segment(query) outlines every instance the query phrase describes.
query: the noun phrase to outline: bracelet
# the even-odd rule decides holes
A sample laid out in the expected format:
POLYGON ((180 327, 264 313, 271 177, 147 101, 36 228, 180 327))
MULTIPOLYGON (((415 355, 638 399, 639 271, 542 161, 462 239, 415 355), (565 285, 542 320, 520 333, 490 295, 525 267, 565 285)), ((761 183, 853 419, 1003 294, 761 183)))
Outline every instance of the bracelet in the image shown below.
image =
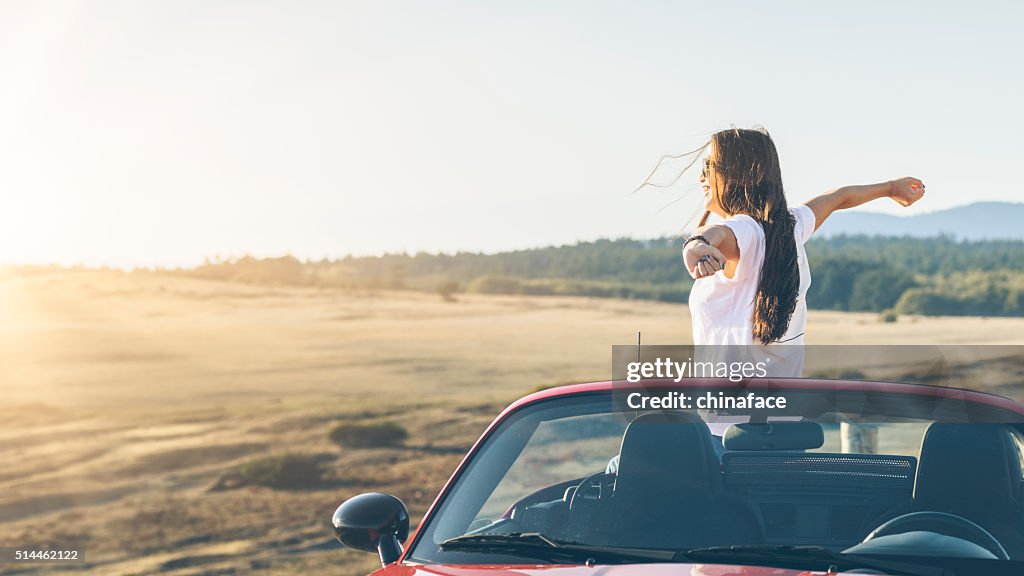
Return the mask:
POLYGON ((684 248, 693 241, 698 240, 706 244, 711 245, 711 244, 704 236, 700 235, 691 236, 684 242, 683 247, 684 248))

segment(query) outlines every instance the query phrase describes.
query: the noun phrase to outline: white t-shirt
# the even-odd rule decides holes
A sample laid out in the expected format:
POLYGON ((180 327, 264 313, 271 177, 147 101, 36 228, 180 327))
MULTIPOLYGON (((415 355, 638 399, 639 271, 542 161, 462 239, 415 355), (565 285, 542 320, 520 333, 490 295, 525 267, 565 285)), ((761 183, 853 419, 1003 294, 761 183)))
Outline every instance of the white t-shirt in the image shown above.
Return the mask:
POLYGON ((800 281, 796 306, 787 331, 777 343, 762 347, 753 337, 753 321, 754 303, 765 252, 764 232, 760 224, 748 215, 732 215, 723 222, 735 235, 740 255, 733 278, 727 278, 722 270, 712 276, 695 281, 689 297, 694 344, 700 346, 755 346, 770 359, 769 377, 801 377, 803 363, 802 349, 807 316, 806 294, 811 282, 810 272, 804 245, 815 230, 815 218, 811 209, 804 204, 790 209, 795 219, 794 234, 796 242, 800 281))

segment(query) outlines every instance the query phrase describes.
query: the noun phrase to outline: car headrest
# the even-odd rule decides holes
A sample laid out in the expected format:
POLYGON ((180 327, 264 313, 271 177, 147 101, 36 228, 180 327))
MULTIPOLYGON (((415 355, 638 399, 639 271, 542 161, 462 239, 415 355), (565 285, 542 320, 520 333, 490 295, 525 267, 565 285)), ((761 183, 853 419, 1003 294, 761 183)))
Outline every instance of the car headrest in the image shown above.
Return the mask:
POLYGON ((914 497, 916 502, 934 504, 938 510, 953 504, 986 509, 1009 505, 1019 499, 1021 469, 1019 459, 1005 424, 974 424, 932 423, 922 439, 914 497))
POLYGON ((670 494, 683 495, 690 499, 705 493, 712 493, 720 480, 720 467, 711 433, 706 423, 696 414, 683 412, 652 412, 640 416, 629 424, 623 436, 615 489, 616 498, 630 493, 645 496, 670 494))

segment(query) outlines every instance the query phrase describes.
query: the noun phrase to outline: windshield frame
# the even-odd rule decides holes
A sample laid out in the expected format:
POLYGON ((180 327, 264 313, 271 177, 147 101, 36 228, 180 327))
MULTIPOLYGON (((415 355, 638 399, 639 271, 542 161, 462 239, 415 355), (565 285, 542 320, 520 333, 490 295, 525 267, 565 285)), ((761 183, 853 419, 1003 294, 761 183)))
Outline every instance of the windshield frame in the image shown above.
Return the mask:
MULTIPOLYGON (((423 540, 430 534, 456 488, 500 432, 529 413, 553 403, 590 403, 596 398, 607 398, 612 405, 611 395, 626 389, 718 389, 766 390, 834 393, 838 397, 846 393, 867 394, 873 397, 910 400, 924 404, 931 402, 934 406, 942 406, 967 415, 970 421, 1010 423, 1024 423, 1024 405, 998 395, 955 388, 900 383, 772 378, 768 379, 733 382, 722 379, 695 379, 681 383, 668 380, 644 380, 640 382, 608 381, 575 385, 541 391, 522 398, 509 406, 488 426, 455 470, 421 520, 407 546, 400 561, 424 564, 439 564, 438 559, 430 557, 440 553, 451 554, 439 549, 432 549, 423 556, 421 546, 434 547, 434 542, 423 540)), ((516 563, 513 557, 494 554, 483 554, 487 559, 473 558, 456 564, 501 563, 536 564, 522 559, 516 563)), ((450 559, 444 558, 441 563, 450 564, 450 559)))

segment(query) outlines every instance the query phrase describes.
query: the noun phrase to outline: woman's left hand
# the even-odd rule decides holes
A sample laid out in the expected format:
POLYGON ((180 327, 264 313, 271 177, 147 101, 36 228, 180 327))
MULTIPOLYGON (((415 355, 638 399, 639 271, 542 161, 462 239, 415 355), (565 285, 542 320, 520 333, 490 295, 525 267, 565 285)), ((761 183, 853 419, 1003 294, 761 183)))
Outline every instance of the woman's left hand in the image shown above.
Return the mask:
POLYGON ((911 205, 922 198, 925 192, 925 187, 923 182, 917 178, 909 177, 906 177, 891 181, 891 189, 888 195, 894 200, 902 206, 906 207, 911 205))
POLYGON ((724 269, 727 260, 720 250, 709 244, 697 241, 686 245, 683 250, 683 256, 684 264, 691 276, 696 280, 714 275, 718 271, 724 269))

